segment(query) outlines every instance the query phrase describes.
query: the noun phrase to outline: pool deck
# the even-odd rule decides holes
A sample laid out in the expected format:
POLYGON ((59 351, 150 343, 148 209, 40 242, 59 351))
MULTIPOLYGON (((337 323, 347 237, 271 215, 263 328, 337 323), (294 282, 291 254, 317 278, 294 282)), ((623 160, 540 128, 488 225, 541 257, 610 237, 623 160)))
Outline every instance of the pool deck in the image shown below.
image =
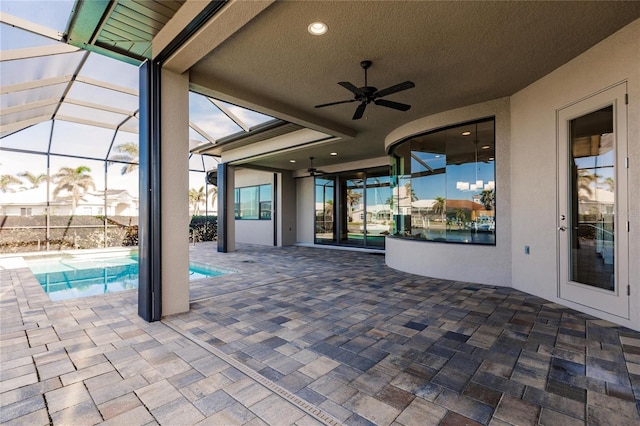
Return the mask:
POLYGON ((513 289, 427 278, 396 271, 385 266, 383 255, 303 247, 278 248, 240 245, 234 253, 217 253, 214 242, 190 245, 191 260, 239 271, 233 274, 191 282, 191 311, 148 324, 137 316, 137 293, 133 291, 51 303, 27 267, 0 268, 0 424, 44 424, 185 425, 197 424, 286 425, 464 425, 640 425, 640 334, 513 289))

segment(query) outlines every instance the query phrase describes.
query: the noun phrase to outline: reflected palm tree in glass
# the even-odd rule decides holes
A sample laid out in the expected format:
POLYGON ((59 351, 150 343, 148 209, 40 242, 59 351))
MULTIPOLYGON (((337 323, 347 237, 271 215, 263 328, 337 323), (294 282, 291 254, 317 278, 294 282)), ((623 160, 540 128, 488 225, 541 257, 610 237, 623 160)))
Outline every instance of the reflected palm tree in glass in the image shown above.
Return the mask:
POLYGON ((493 189, 486 189, 481 192, 480 198, 480 202, 482 203, 486 210, 492 210, 495 204, 495 193, 493 189))
POLYGON ((354 209, 354 206, 358 204, 362 196, 362 193, 358 192, 356 192, 352 189, 347 189, 346 195, 348 208, 348 218, 351 223, 353 220, 352 214, 354 209))
POLYGON ((411 183, 410 182, 405 184, 405 192, 407 197, 409 197, 411 202, 416 201, 419 199, 415 192, 415 191, 412 187, 411 183))
POLYGON ((441 222, 443 223, 445 222, 446 204, 446 198, 441 196, 439 196, 435 198, 435 202, 433 203, 432 208, 435 214, 439 214, 441 217, 441 222))
POLYGON ((599 176, 584 169, 579 169, 578 171, 577 182, 578 192, 583 192, 583 193, 587 200, 593 198, 594 192, 591 184, 595 184, 600 176, 599 176))

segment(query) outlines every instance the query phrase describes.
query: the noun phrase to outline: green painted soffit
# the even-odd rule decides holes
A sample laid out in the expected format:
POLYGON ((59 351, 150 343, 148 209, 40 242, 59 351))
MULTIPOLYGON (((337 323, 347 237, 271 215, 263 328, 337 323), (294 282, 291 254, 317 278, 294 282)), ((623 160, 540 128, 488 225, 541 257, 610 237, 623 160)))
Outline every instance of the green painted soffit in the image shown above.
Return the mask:
POLYGON ((135 55, 130 52, 121 51, 114 47, 104 48, 91 43, 92 40, 107 18, 111 8, 111 1, 107 0, 77 0, 77 1, 71 13, 71 18, 66 33, 66 43, 79 48, 97 53, 138 66, 142 62, 147 58, 135 55))

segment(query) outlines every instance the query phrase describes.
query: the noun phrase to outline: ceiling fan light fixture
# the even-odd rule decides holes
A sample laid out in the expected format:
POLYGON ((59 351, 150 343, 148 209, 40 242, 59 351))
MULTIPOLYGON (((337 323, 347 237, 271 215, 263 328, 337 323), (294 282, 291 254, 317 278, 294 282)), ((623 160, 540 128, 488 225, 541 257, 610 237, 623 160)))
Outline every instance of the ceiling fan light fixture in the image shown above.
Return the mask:
POLYGON ((308 31, 310 34, 319 36, 320 35, 324 35, 328 30, 328 26, 324 23, 319 21, 311 23, 308 27, 308 31))

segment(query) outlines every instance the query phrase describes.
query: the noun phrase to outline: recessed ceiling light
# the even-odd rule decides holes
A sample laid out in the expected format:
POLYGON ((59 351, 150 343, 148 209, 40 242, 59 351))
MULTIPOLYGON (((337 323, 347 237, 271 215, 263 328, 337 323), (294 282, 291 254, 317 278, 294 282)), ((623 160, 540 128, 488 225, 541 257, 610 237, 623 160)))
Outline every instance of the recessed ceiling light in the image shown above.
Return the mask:
POLYGON ((336 156, 339 154, 336 152, 331 152, 330 155, 332 156, 336 156))
POLYGON ((485 150, 490 149, 490 145, 486 145, 482 146, 482 149, 485 150))
POLYGON ((295 163, 296 161, 297 160, 292 160, 294 159, 288 161, 291 163, 295 163))
POLYGON ((470 131, 466 131, 462 133, 463 136, 467 136, 471 134, 471 133, 470 131))
POLYGON ((494 157, 489 157, 489 161, 493 161, 494 159, 494 157))
POLYGON ((325 34, 328 30, 328 29, 327 25, 322 22, 314 22, 310 24, 309 23, 308 29, 309 33, 313 35, 321 35, 325 34))

